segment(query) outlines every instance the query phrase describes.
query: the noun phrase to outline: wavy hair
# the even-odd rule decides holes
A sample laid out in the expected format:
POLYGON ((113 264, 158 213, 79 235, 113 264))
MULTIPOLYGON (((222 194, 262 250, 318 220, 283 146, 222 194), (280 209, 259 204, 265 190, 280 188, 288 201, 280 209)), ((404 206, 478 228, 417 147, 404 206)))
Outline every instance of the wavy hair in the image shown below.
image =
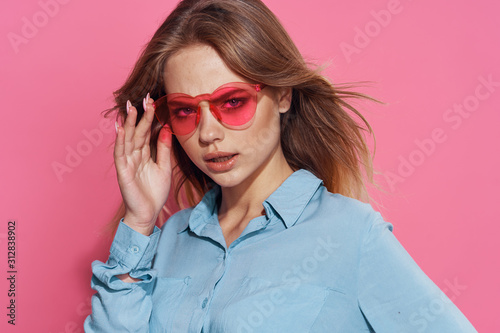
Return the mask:
MULTIPOLYGON (((371 127, 367 121, 347 100, 354 98, 377 100, 350 89, 354 86, 346 84, 335 86, 307 63, 275 15, 259 0, 182 0, 161 25, 143 51, 124 85, 114 93, 115 106, 106 113, 117 112, 117 116, 123 120, 126 116, 126 101, 130 100, 138 109, 138 122, 144 112, 141 101, 148 92, 154 100, 166 94, 163 79, 165 64, 169 57, 184 47, 196 44, 204 44, 212 47, 231 70, 245 79, 277 88, 292 88, 292 100, 290 110, 280 116, 281 145, 287 162, 295 170, 302 168, 308 170, 322 180, 329 191, 368 202, 367 182, 374 184, 372 158, 364 137, 364 132, 373 135, 371 127)), ((172 145, 174 157, 173 183, 176 201, 180 208, 196 204, 213 185, 213 181, 195 166, 183 150, 174 135, 172 145)), ((156 145, 161 125, 155 118, 152 125, 150 145, 152 158, 156 161, 156 145)), ((123 215, 124 209, 123 205, 116 215, 115 220, 123 215)), ((166 217, 162 213, 159 219, 166 217)))

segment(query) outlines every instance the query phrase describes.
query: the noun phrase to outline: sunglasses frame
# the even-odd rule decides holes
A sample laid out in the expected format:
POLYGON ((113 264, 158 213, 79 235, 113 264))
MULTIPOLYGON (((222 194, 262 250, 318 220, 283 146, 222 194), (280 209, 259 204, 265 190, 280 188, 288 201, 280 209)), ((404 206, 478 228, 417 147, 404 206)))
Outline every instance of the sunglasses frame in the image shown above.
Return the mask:
POLYGON ((199 123, 201 115, 201 108, 200 103, 206 100, 209 104, 209 108, 213 116, 222 124, 226 127, 232 129, 243 129, 242 126, 250 122, 250 120, 254 117, 257 106, 257 93, 266 87, 266 85, 261 83, 253 84, 255 83, 239 82, 230 82, 222 85, 217 88, 211 93, 207 93, 194 96, 182 93, 170 93, 163 96, 154 102, 155 111, 155 115, 158 121, 162 126, 167 128, 173 135, 188 135, 195 131, 199 123), (255 109, 251 117, 244 123, 236 126, 225 123, 222 119, 221 113, 218 109, 212 102, 213 96, 220 90, 230 87, 237 87, 243 85, 255 89, 255 109), (196 112, 195 126, 190 132, 181 134, 176 134, 170 124, 170 112, 168 108, 168 101, 181 97, 188 98, 193 101, 193 105, 198 105, 196 112), (165 122, 161 120, 157 112, 157 108, 165 104, 165 112, 167 112, 169 120, 165 121, 165 122))

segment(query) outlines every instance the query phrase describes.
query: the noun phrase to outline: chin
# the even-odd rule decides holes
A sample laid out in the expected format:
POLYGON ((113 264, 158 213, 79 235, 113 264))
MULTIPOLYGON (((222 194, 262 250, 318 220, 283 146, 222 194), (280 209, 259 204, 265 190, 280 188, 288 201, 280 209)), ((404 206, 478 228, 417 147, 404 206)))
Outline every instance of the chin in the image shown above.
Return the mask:
POLYGON ((242 178, 244 178, 240 173, 235 170, 233 170, 226 172, 216 173, 210 172, 206 173, 213 181, 222 187, 230 188, 239 185, 244 179, 242 178))

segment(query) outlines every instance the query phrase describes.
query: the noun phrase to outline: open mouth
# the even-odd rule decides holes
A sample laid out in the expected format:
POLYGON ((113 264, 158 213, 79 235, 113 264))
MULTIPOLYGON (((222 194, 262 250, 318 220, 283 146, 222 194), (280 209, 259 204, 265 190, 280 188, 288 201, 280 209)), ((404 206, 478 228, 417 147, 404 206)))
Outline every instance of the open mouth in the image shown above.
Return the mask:
POLYGON ((215 158, 208 160, 211 162, 216 162, 216 163, 220 162, 224 162, 229 160, 237 154, 234 154, 232 155, 227 156, 223 157, 215 158))

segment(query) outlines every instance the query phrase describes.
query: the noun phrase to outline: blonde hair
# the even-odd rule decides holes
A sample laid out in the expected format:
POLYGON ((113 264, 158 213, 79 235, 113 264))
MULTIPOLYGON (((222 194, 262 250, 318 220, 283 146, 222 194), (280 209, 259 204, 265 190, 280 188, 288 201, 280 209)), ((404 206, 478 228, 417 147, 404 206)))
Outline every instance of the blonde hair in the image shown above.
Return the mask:
MULTIPOLYGON (((159 28, 145 48, 124 85, 114 93, 116 105, 106 115, 115 110, 120 118, 125 119, 127 99, 138 106, 138 122, 143 113, 141 99, 149 92, 155 100, 165 94, 163 81, 164 65, 170 56, 182 48, 195 44, 204 44, 213 47, 228 67, 243 78, 277 88, 292 88, 291 110, 281 115, 281 144, 285 158, 294 171, 301 168, 308 170, 322 180, 329 191, 365 201, 369 200, 366 183, 373 183, 372 157, 365 141, 363 131, 372 136, 372 129, 364 117, 346 101, 351 98, 364 98, 376 101, 363 94, 352 91, 350 85, 334 86, 316 70, 310 68, 285 30, 273 13, 260 0, 185 0, 180 2, 159 28), (361 125, 350 114, 356 116, 361 125)), ((211 179, 198 169, 185 153, 174 135, 172 147, 175 158, 173 177, 175 196, 179 207, 196 204, 213 185, 211 179)), ((161 126, 155 119, 151 128, 151 157, 156 160, 156 144, 161 126)), ((123 205, 115 217, 119 219, 123 213, 123 205)))

